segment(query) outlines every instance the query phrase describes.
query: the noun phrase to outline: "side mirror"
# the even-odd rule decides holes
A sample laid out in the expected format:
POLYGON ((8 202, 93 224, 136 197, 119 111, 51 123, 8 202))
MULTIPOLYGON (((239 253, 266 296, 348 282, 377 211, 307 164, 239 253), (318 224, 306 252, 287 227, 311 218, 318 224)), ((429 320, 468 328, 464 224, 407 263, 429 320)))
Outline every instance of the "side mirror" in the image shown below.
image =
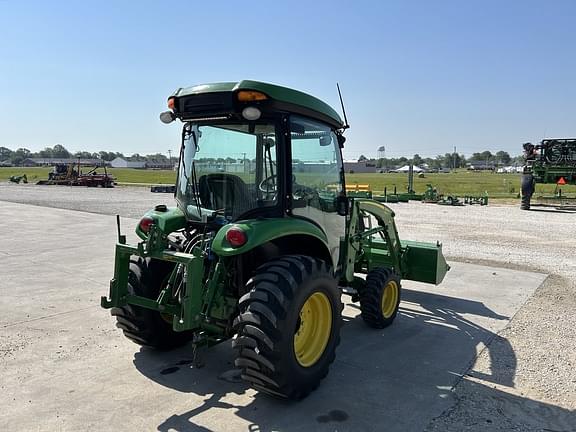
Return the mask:
POLYGON ((338 215, 342 216, 346 216, 348 215, 349 203, 348 197, 343 194, 337 196, 336 201, 336 211, 338 215))
POLYGON ((165 124, 168 124, 174 121, 175 120, 175 116, 173 112, 171 111, 165 111, 167 112, 162 112, 159 117, 160 117, 161 122, 165 124))
POLYGON ((320 146, 325 147, 323 146, 328 146, 332 144, 332 137, 329 133, 328 135, 324 135, 320 137, 319 142, 320 146))
POLYGON ((337 136, 338 143, 340 148, 343 148, 345 143, 346 139, 343 135, 339 134, 337 136))

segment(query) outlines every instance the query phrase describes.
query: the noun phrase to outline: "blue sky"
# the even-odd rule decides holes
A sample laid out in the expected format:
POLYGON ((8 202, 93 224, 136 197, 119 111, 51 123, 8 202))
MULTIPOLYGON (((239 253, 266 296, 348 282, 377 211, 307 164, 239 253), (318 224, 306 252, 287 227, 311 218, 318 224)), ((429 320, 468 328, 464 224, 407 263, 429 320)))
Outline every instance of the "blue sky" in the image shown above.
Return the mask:
POLYGON ((178 150, 180 125, 161 125, 157 115, 165 109, 166 98, 177 88, 200 83, 254 79, 295 87, 321 98, 339 110, 336 82, 342 87, 350 125, 344 156, 348 159, 376 155, 376 148, 385 145, 388 156, 432 156, 456 150, 465 154, 486 150, 521 153, 521 143, 549 137, 576 136, 576 1, 339 1, 147 2, 40 2, 0 0, 0 146, 37 150, 60 143, 70 150, 137 152, 143 154, 178 150))

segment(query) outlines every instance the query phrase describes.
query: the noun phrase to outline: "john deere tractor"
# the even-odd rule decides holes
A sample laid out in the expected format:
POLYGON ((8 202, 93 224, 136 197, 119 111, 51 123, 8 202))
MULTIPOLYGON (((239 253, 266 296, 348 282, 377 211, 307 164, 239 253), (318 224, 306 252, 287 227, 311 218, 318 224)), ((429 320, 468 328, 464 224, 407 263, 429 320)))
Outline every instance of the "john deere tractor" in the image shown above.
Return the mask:
POLYGON ((161 114, 161 120, 167 124, 177 119, 183 123, 182 138, 174 207, 159 205, 142 217, 135 230, 142 242, 130 246, 118 228, 114 276, 110 284, 110 294, 101 301, 103 308, 110 308, 125 336, 138 344, 165 351, 184 344, 209 345, 232 339, 236 367, 246 383, 267 393, 297 400, 313 391, 328 372, 340 339, 342 293, 360 304, 362 320, 371 328, 382 329, 392 324, 398 313, 403 278, 438 285, 448 269, 440 245, 399 240, 392 210, 373 200, 347 198, 341 152, 345 141, 343 133, 347 126, 330 106, 316 98, 296 90, 255 81, 210 84, 178 89, 168 100, 169 111, 161 114))

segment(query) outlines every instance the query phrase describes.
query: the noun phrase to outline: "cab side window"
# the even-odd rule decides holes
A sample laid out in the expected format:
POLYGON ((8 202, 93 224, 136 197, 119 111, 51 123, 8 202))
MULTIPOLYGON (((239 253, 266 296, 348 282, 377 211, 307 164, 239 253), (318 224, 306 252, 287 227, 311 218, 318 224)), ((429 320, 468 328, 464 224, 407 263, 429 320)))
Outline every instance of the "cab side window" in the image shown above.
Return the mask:
POLYGON ((295 207, 312 207, 322 211, 331 212, 335 211, 334 206, 335 199, 341 191, 341 158, 335 133, 328 126, 316 121, 297 116, 291 116, 292 184, 292 194, 295 207))

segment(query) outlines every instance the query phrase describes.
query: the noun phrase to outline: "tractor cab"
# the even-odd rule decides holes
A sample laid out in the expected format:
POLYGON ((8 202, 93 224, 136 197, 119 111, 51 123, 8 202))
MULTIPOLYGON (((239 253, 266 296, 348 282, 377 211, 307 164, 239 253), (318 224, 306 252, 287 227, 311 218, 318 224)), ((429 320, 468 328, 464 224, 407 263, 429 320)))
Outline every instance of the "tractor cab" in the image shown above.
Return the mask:
POLYGON ((337 113, 318 99, 294 90, 257 82, 243 81, 239 83, 210 84, 177 91, 167 102, 172 110, 162 114, 161 119, 168 123, 177 118, 183 122, 181 151, 175 200, 190 222, 204 222, 216 220, 223 224, 253 218, 269 218, 291 216, 306 218, 321 226, 334 225, 335 234, 328 233, 332 258, 337 260, 340 235, 344 226, 344 176, 341 152, 343 123, 337 113), (313 111, 313 106, 321 111, 313 111))

